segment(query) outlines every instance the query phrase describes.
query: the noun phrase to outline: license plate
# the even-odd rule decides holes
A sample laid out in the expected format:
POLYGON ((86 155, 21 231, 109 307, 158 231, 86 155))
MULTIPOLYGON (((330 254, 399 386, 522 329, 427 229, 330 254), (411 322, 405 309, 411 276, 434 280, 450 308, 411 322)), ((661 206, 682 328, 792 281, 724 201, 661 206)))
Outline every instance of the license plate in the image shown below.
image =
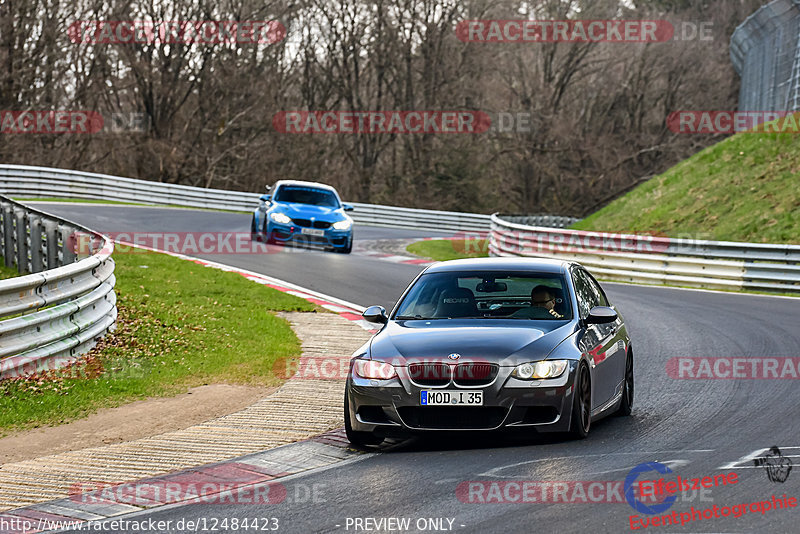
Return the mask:
POLYGON ((302 228, 301 231, 302 234, 316 236, 323 236, 325 235, 325 231, 321 229, 306 228, 302 228))
POLYGON ((420 391, 420 406, 461 406, 465 405, 474 406, 479 406, 483 405, 483 391, 452 391, 435 390, 431 391, 420 391))

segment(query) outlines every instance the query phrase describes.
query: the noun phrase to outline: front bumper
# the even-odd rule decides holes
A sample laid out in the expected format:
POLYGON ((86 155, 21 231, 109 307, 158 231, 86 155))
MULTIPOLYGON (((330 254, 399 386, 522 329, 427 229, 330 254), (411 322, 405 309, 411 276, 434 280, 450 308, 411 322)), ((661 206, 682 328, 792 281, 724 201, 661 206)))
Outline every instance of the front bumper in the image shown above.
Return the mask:
POLYGON ((402 371, 399 377, 388 380, 372 380, 359 377, 351 369, 347 382, 351 426, 353 430, 371 432, 388 436, 435 431, 465 431, 532 430, 538 432, 564 432, 569 430, 577 362, 570 362, 570 366, 560 378, 546 380, 524 381, 510 376, 513 367, 500 367, 496 379, 484 387, 462 387, 451 384, 444 387, 431 387, 415 384, 402 371), (483 406, 420 406, 420 392, 424 390, 467 391, 483 390, 483 406))
POLYGON ((336 249, 343 248, 348 248, 352 242, 352 227, 348 230, 336 230, 331 227, 327 229, 321 230, 322 235, 312 235, 302 232, 306 228, 291 224, 282 224, 270 221, 267 227, 267 237, 277 243, 286 244, 294 244, 306 246, 330 247, 336 249))

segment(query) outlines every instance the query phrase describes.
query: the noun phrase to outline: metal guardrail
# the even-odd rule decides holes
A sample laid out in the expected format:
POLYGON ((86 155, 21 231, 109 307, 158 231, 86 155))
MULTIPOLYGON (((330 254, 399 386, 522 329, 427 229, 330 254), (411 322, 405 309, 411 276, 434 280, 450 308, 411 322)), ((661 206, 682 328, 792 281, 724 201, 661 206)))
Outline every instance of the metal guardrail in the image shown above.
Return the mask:
POLYGON ((19 272, 32 274, 0 281, 0 379, 61 367, 89 350, 97 340, 114 327, 117 315, 112 241, 75 223, 47 214, 0 195, 0 247, 6 266, 16 266, 19 272))
MULTIPOLYGON (((224 210, 240 212, 252 212, 258 205, 260 194, 195 187, 51 168, 14 165, 0 165, 0 191, 14 196, 35 198, 40 197, 77 198, 224 210)), ((490 225, 490 215, 445 211, 427 210, 359 203, 352 203, 356 210, 350 214, 356 223, 371 225, 454 232, 479 232, 488 233, 490 225)), ((538 217, 537 224, 547 226, 562 226, 570 224, 578 219, 544 215, 538 217)))
POLYGON ((578 261, 589 268, 599 278, 627 282, 651 284, 664 284, 712 289, 773 291, 800 294, 800 245, 757 244, 701 240, 677 239, 655 236, 614 234, 529 226, 518 222, 510 216, 491 215, 489 250, 491 256, 547 257, 578 261))

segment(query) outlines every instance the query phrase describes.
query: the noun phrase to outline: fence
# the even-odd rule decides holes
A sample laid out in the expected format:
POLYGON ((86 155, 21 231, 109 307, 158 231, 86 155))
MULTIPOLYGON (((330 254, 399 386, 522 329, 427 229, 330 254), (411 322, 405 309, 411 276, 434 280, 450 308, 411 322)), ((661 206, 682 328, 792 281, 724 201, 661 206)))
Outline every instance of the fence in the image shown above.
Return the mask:
POLYGON ((800 3, 796 0, 775 0, 763 6, 736 28, 731 39, 730 50, 731 60, 735 69, 741 78, 739 102, 739 111, 800 111, 800 3))
POLYGON ((648 284, 665 284, 712 289, 774 291, 800 294, 800 246, 792 245, 759 244, 681 239, 652 236, 612 234, 528 226, 519 222, 520 218, 492 215, 489 248, 491 256, 516 256, 557 258, 577 261, 588 267, 593 274, 603 279, 648 284))
POLYGON ((69 221, 53 216, 0 196, 0 249, 7 267, 16 266, 20 273, 31 273, 24 276, 0 280, 0 378, 12 377, 61 366, 89 350, 99 338, 114 327, 117 316, 114 273, 113 244, 103 236, 69 221), (89 251, 80 255, 77 251, 89 251))
MULTIPOLYGON (((20 197, 37 198, 47 197, 91 199, 140 203, 165 206, 174 206, 226 210, 240 212, 251 212, 257 207, 260 194, 203 188, 133 179, 100 174, 50 168, 13 165, 0 165, 0 191, 20 197)), ((450 232, 489 232, 490 215, 446 211, 426 210, 359 203, 352 203, 356 210, 350 213, 356 223, 426 230, 438 230, 450 232)), ((578 219, 544 215, 539 217, 536 224, 559 226, 570 224, 578 219)))

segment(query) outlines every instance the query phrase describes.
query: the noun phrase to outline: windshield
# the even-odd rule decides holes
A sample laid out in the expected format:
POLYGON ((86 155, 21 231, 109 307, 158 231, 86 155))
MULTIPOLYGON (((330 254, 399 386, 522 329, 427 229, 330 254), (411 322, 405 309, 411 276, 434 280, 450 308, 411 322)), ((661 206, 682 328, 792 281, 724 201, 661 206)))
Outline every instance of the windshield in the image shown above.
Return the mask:
POLYGON ((572 318, 572 308, 566 283, 561 274, 529 272, 470 271, 425 274, 419 278, 398 307, 394 319, 492 318, 539 320, 568 320, 572 318))
POLYGON ((275 195, 274 200, 281 202, 297 203, 328 207, 339 208, 339 203, 334 193, 328 190, 309 187, 293 186, 281 186, 275 195))

